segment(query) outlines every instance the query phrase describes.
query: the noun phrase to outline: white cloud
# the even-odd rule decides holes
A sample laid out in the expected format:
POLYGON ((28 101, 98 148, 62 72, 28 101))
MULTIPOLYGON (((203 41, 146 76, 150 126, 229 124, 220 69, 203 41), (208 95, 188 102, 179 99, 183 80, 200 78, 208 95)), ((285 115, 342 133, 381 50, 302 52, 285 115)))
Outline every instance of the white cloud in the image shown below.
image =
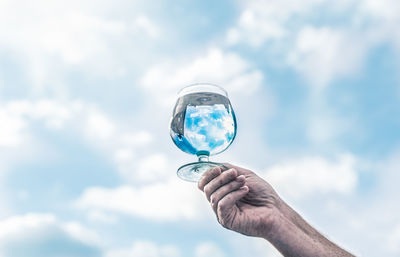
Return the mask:
POLYGON ((226 89, 230 93, 241 93, 250 94, 254 92, 261 86, 263 78, 262 72, 256 69, 248 62, 236 53, 226 52, 218 48, 209 48, 206 53, 192 57, 193 61, 187 61, 173 60, 154 66, 148 70, 142 79, 142 84, 145 89, 157 97, 159 101, 170 106, 179 89, 190 84, 202 82, 208 82, 220 85, 226 89))
POLYGON ((400 33, 398 29, 400 25, 400 3, 395 0, 387 0, 379 1, 368 0, 364 1, 360 1, 358 13, 359 19, 370 25, 366 31, 375 39, 375 44, 381 44, 388 43, 395 47, 399 55, 400 53, 400 33))
MULTIPOLYGON (((0 105, 0 147, 8 151, 21 148, 28 149, 30 145, 35 145, 36 153, 40 152, 34 139, 33 131, 34 127, 43 124, 46 129, 56 130, 60 133, 66 133, 77 134, 88 143, 97 147, 106 157, 115 162, 116 168, 124 177, 134 181, 151 181, 163 179, 169 176, 166 172, 167 158, 162 154, 152 154, 146 155, 139 150, 149 145, 153 141, 153 136, 150 132, 127 123, 118 120, 91 104, 78 100, 71 101, 42 99, 37 101, 21 100, 14 100, 5 102, 0 105)), ((22 161, 19 157, 18 161, 22 161)))
POLYGON ((231 246, 234 253, 236 257, 246 257, 250 256, 265 257, 282 257, 282 254, 267 241, 265 239, 261 238, 248 237, 244 237, 240 234, 236 234, 231 236, 230 241, 231 246))
POLYGON ((218 257, 222 257, 226 256, 223 251, 219 246, 212 242, 203 242, 196 246, 195 253, 195 257, 205 257, 209 256, 218 257))
POLYGON ((116 150, 114 157, 114 160, 121 174, 127 179, 131 182, 135 184, 146 182, 164 181, 169 178, 170 178, 176 175, 171 172, 171 168, 170 164, 166 155, 162 153, 152 153, 148 155, 144 155, 138 152, 136 152, 128 148, 121 148, 116 150))
POLYGON ((155 25, 153 21, 152 21, 147 17, 143 15, 137 16, 133 23, 133 29, 145 32, 148 36, 154 39, 157 39, 159 36, 161 32, 157 25, 155 25))
POLYGON ((375 19, 381 19, 384 21, 395 21, 400 22, 400 19, 398 15, 400 12, 400 5, 398 1, 394 0, 385 0, 379 1, 367 0, 365 1, 361 1, 360 8, 361 11, 375 19))
POLYGON ((112 152, 112 157, 120 172, 123 176, 133 182, 153 181, 166 178, 163 176, 158 176, 163 174, 166 168, 167 162, 167 158, 162 154, 151 154, 147 156, 142 156, 138 149, 148 146, 153 140, 153 135, 147 131, 139 131, 135 133, 130 132, 118 134, 118 139, 119 143, 112 152), (146 172, 145 168, 150 168, 150 170, 146 172), (152 161, 156 161, 153 164, 152 161))
POLYGON ((26 124, 24 120, 19 117, 16 117, 11 115, 7 111, 0 109, 0 147, 3 146, 16 146, 20 144, 23 140, 23 131, 26 126, 26 124))
POLYGON ((109 211, 158 221, 198 220, 204 218, 209 211, 209 208, 203 196, 194 183, 186 183, 174 178, 163 183, 159 182, 143 186, 122 186, 111 189, 99 187, 95 187, 87 188, 75 202, 75 206, 83 209, 109 211))
POLYGON ((313 111, 316 112, 308 115, 310 116, 303 118, 307 120, 307 127, 306 133, 311 142, 318 145, 319 144, 333 143, 346 133, 358 133, 360 136, 363 130, 356 125, 353 119, 348 118, 348 117, 331 114, 321 101, 314 99, 314 106, 313 111))
POLYGON ((167 158, 165 154, 153 154, 141 160, 140 160, 139 164, 138 169, 135 173, 136 173, 137 179, 144 181, 153 181, 157 179, 158 178, 163 178, 168 177, 171 173, 169 170, 167 158))
POLYGON ((237 26, 232 28, 228 30, 227 36, 227 40, 228 44, 235 44, 240 42, 244 40, 248 41, 251 46, 257 47, 261 46, 264 42, 273 39, 277 39, 281 38, 285 35, 286 31, 281 24, 270 15, 264 16, 269 18, 260 19, 259 15, 265 15, 249 8, 243 11, 239 17, 237 26))
POLYGON ((94 106, 86 104, 82 109, 81 113, 74 119, 78 121, 77 131, 83 135, 85 139, 103 153, 105 157, 114 162, 116 169, 122 177, 132 183, 150 182, 164 180, 170 176, 168 169, 168 160, 165 154, 142 151, 148 149, 154 138, 153 134, 143 128, 138 128, 137 124, 132 124, 118 120, 99 109, 94 106))
POLYGON ((172 245, 158 245, 150 241, 135 241, 130 248, 124 249, 112 250, 106 253, 105 257, 163 257, 177 257, 181 256, 180 251, 176 246, 172 245))
MULTIPOLYGON (((92 60, 98 54, 103 52, 102 57, 106 54, 110 54, 111 50, 103 38, 104 37, 125 32, 124 24, 119 22, 102 20, 101 18, 82 13, 78 10, 72 10, 68 8, 64 10, 54 5, 47 5, 49 12, 45 12, 38 16, 31 14, 37 12, 46 5, 45 1, 41 1, 34 5, 30 13, 23 8, 19 11, 14 5, 10 3, 3 10, 1 21, 4 24, 8 24, 10 29, 3 30, 0 43, 4 48, 9 49, 13 52, 21 52, 20 58, 27 63, 34 83, 38 85, 45 83, 48 78, 54 78, 44 69, 48 68, 55 72, 59 66, 51 67, 53 64, 51 59, 55 58, 67 65, 78 65, 86 62, 93 65, 95 70, 108 71, 92 60), (12 15, 16 17, 20 19, 13 19, 12 15), (43 59, 39 60, 39 56, 43 59)), ((112 65, 107 65, 109 69, 116 70, 112 65)))
POLYGON ((368 47, 368 39, 359 40, 360 35, 351 31, 345 30, 333 29, 328 27, 316 28, 308 26, 301 29, 298 33, 295 45, 288 55, 288 63, 296 70, 305 76, 310 83, 318 89, 325 86, 336 77, 342 77, 346 75, 351 74, 355 71, 360 68, 368 47))
POLYGON ((38 234, 40 237, 40 233, 47 229, 53 229, 58 228, 71 237, 86 244, 91 245, 100 245, 101 241, 98 235, 93 231, 83 226, 77 222, 62 222, 58 221, 56 217, 52 214, 44 213, 28 213, 28 214, 17 216, 13 216, 6 219, 0 221, 0 237, 2 241, 6 241, 10 238, 18 238, 24 235, 29 234, 38 234))
MULTIPOLYGON (((355 191, 351 194, 339 195, 340 194, 332 195, 328 198, 319 192, 315 197, 309 197, 300 203, 297 201, 298 206, 302 206, 302 211, 309 221, 336 243, 348 249, 357 256, 399 256, 399 246, 400 209, 398 203, 398 182, 400 178, 399 168, 400 164, 399 152, 390 154, 387 158, 379 160, 359 160, 356 166, 361 166, 359 173, 359 182, 355 191), (376 242, 382 242, 381 246, 377 247, 376 242), (320 196, 320 200, 313 201, 320 196), (365 180, 366 177, 370 179, 365 180)), ((342 179, 339 175, 338 179, 342 179)))
POLYGON ((70 236, 82 242, 83 243, 90 245, 94 245, 101 246, 102 242, 101 238, 100 237, 96 232, 81 225, 80 223, 71 221, 73 222, 67 222, 61 225, 61 228, 70 236))
POLYGON ((83 107, 81 101, 62 101, 43 99, 35 101, 21 100, 14 100, 6 102, 2 105, 0 105, 0 119, 2 119, 2 125, 0 129, 0 138, 8 139, 9 143, 17 144, 25 137, 29 134, 30 123, 37 120, 42 121, 47 128, 54 129, 60 129, 64 127, 65 123, 76 117, 83 107))
POLYGON ((40 149, 32 134, 32 126, 38 121, 44 125, 47 129, 60 129, 64 128, 66 124, 72 120, 77 118, 78 114, 82 109, 82 104, 78 101, 74 101, 68 102, 44 99, 36 101, 18 100, 8 101, 0 104, 0 149, 3 148, 9 152, 12 150, 20 150, 18 161, 22 160, 22 152, 28 152, 33 148, 37 148, 33 151, 38 152, 40 149))
POLYGON ((348 194, 353 192, 357 184, 356 158, 349 154, 345 154, 338 157, 334 162, 321 157, 307 157, 286 161, 282 161, 282 164, 275 165, 267 169, 262 175, 263 177, 275 187, 280 194, 287 196, 293 199, 301 199, 316 194, 325 194, 329 193, 348 194))
POLYGON ((68 95, 68 88, 72 85, 65 85, 65 79, 69 72, 79 70, 82 74, 93 77, 110 78, 120 77, 125 74, 127 67, 140 64, 136 61, 147 51, 144 42, 149 39, 160 38, 162 29, 155 21, 143 13, 138 13, 136 1, 115 1, 103 0, 99 1, 87 0, 79 1, 73 0, 67 4, 45 0, 36 1, 35 4, 25 0, 19 2, 4 0, 0 4, 0 24, 7 24, 0 32, 0 46, 16 64, 20 65, 24 78, 31 83, 28 93, 33 91, 35 93, 52 92, 63 96, 68 95), (126 58, 128 54, 131 58, 126 58))
POLYGON ((129 132, 121 135, 121 142, 128 145, 145 145, 153 141, 153 135, 147 131, 143 130, 144 131, 139 131, 135 133, 129 132))
POLYGON ((24 230, 28 231, 33 229, 33 230, 50 224, 54 224, 56 221, 55 217, 51 214, 35 214, 27 214, 24 216, 17 216, 11 217, 5 220, 0 221, 0 237, 3 240, 11 236, 16 235, 24 230))
POLYGON ((245 2, 239 3, 243 11, 242 12, 239 17, 236 25, 228 31, 227 37, 228 43, 248 43, 253 46, 258 47, 274 40, 286 39, 292 33, 293 25, 289 23, 294 19, 299 19, 299 22, 305 22, 300 18, 307 17, 317 7, 326 3, 330 4, 331 11, 341 6, 344 1, 335 1, 334 3, 324 0, 311 0, 301 1, 297 0, 293 1, 287 0, 279 1, 275 0, 269 1, 251 0, 245 2), (233 32, 235 35, 231 36, 233 32))
MULTIPOLYGON (((25 100, 16 100, 12 101, 7 101, 0 103, 0 184, 3 184, 3 178, 9 174, 9 172, 15 164, 21 164, 26 161, 40 161, 45 151, 47 159, 53 152, 46 152, 47 146, 35 138, 32 131, 33 126, 38 121, 46 127, 50 129, 58 129, 64 125, 69 119, 69 115, 70 107, 66 107, 62 104, 51 101, 40 101, 33 102, 25 100)), ((10 197, 0 197, 0 214, 8 216, 12 205, 10 197)), ((30 196, 27 192, 23 191, 15 196, 23 200, 30 196)), ((7 196, 8 192, 4 191, 8 186, 2 185, 1 196, 7 196)))
POLYGON ((396 254, 400 254, 400 224, 398 224, 393 230, 390 234, 389 232, 388 249, 391 251, 396 254))
POLYGON ((114 215, 101 211, 94 210, 92 211, 87 212, 87 216, 88 220, 101 223, 111 224, 115 224, 118 220, 118 218, 114 215))
POLYGON ((370 49, 380 44, 391 43, 400 51, 400 34, 398 30, 400 23, 400 4, 395 0, 376 1, 372 0, 364 1, 359 0, 343 1, 310 0, 302 1, 266 1, 253 0, 239 3, 242 9, 236 24, 227 31, 226 40, 228 44, 248 44, 258 49, 263 48, 267 53, 266 57, 278 63, 282 63, 293 68, 305 77, 309 83, 317 89, 323 88, 335 79, 352 75, 360 69, 370 49), (330 22, 330 17, 345 21, 345 25, 337 24, 336 20, 330 22), (322 14, 327 22, 319 21, 322 14))
POLYGON ((70 103, 62 103, 52 100, 42 100, 33 105, 31 111, 32 111, 31 116, 35 119, 45 119, 45 125, 50 128, 62 128, 64 125, 64 123, 71 119, 73 115, 75 115, 79 112, 82 107, 82 103, 79 101, 74 101, 70 103))
POLYGON ((87 120, 85 125, 85 129, 88 137, 96 141, 104 141, 102 142, 108 141, 114 137, 116 132, 114 122, 108 118, 105 114, 97 110, 91 110, 89 114, 87 116, 87 120))
POLYGON ((96 233, 75 222, 64 223, 57 220, 53 214, 33 213, 29 213, 21 216, 13 216, 0 221, 0 255, 5 256, 64 256, 68 255, 83 256, 82 254, 88 254, 85 256, 98 256, 100 252, 99 249, 99 238, 96 233), (57 245, 53 245, 56 240, 57 245), (76 249, 80 249, 77 253, 76 249))

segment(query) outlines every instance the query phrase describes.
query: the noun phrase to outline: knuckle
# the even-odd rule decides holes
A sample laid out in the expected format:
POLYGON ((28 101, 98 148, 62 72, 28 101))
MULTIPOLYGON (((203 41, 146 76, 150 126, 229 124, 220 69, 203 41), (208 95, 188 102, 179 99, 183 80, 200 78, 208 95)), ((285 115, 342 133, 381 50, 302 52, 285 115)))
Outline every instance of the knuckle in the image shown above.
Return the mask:
POLYGON ((207 194, 205 195, 209 197, 211 193, 211 190, 210 185, 206 185, 204 188, 204 193, 207 194))
POLYGON ((227 170, 226 172, 222 173, 223 176, 222 177, 224 181, 227 181, 232 179, 236 177, 236 173, 235 170, 231 169, 227 170))
POLYGON ((223 178, 216 181, 218 182, 216 183, 218 188, 222 186, 224 183, 224 179, 223 178))
POLYGON ((215 167, 211 169, 210 172, 211 174, 215 176, 219 174, 220 172, 220 171, 219 167, 215 167))
POLYGON ((234 169, 229 169, 228 176, 229 177, 234 177, 236 172, 234 169))
POLYGON ((209 175, 213 173, 215 171, 213 170, 215 169, 211 168, 207 170, 206 171, 204 174, 205 175, 209 175))
POLYGON ((229 179, 233 179, 237 177, 237 171, 234 169, 230 169, 232 170, 229 177, 231 178, 229 179))
POLYGON ((218 211, 221 213, 223 213, 226 208, 226 200, 222 199, 223 200, 219 201, 218 207, 218 211))
POLYGON ((213 206, 216 202, 216 198, 215 194, 212 194, 210 197, 210 201, 213 206))

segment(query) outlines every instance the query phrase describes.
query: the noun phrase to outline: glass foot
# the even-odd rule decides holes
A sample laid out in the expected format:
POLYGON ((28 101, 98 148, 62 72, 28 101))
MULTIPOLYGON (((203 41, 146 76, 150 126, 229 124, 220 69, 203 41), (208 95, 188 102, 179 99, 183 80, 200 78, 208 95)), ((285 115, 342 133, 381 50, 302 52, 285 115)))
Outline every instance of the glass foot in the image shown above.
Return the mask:
POLYGON ((191 182, 198 182, 203 173, 212 168, 217 167, 221 167, 225 169, 227 168, 222 164, 212 162, 208 162, 202 161, 204 162, 196 162, 187 164, 180 167, 177 172, 178 177, 184 180, 191 182))

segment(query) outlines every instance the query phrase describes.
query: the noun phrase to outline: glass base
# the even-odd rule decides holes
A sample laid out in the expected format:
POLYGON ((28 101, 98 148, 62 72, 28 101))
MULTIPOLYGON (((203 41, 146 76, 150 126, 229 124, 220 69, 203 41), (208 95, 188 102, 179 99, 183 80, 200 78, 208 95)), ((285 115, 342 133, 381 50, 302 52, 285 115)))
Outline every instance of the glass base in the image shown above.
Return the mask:
POLYGON ((225 169, 227 168, 222 164, 212 162, 204 161, 199 161, 201 162, 196 162, 187 164, 180 167, 177 172, 178 177, 186 181, 193 182, 198 182, 203 173, 204 173, 208 170, 215 167, 221 167, 225 169))

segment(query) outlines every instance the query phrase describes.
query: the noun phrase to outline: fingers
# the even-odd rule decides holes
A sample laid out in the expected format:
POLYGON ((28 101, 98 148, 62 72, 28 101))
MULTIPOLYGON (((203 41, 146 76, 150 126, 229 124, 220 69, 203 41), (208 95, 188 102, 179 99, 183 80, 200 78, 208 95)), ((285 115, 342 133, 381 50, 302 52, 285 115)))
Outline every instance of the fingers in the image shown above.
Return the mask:
POLYGON ((229 223, 229 217, 237 210, 233 209, 236 202, 246 195, 249 191, 249 187, 245 186, 246 180, 246 175, 241 174, 234 168, 232 168, 222 172, 222 168, 218 167, 209 170, 203 175, 198 184, 199 189, 203 191, 208 199, 211 203, 212 207, 218 218, 218 221, 224 226, 229 223))
POLYGON ((234 169, 230 169, 223 172, 218 176, 213 179, 208 183, 204 186, 203 190, 208 200, 209 201, 210 201, 210 197, 212 193, 222 186, 236 179, 237 175, 237 171, 234 169))
POLYGON ((238 173, 240 175, 248 175, 252 173, 252 171, 229 163, 222 163, 222 165, 228 169, 235 169, 238 173))
POLYGON ((217 216, 222 218, 227 217, 234 206, 238 200, 239 200, 243 197, 249 192, 249 188, 246 186, 242 186, 237 190, 227 194, 218 202, 217 203, 217 210, 216 212, 217 216))
POLYGON ((240 175, 230 182, 220 187, 211 194, 210 198, 210 202, 215 213, 217 212, 217 203, 226 195, 232 192, 237 190, 245 184, 245 176, 241 175, 240 175))
POLYGON ((204 190, 205 185, 209 183, 211 180, 220 175, 222 171, 220 167, 215 167, 205 172, 200 179, 198 183, 198 187, 201 191, 205 191, 204 190))

